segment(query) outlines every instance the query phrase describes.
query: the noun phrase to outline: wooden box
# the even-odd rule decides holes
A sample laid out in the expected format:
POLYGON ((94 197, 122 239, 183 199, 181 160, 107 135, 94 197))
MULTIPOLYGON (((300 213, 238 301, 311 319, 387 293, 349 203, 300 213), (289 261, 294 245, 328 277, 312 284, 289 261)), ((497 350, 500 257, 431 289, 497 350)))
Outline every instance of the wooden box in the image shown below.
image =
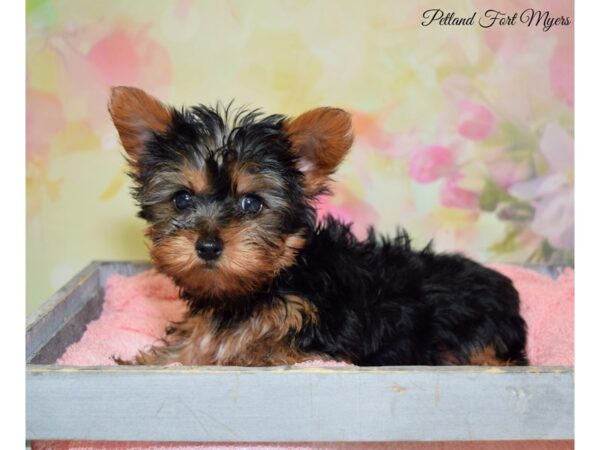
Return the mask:
MULTIPOLYGON (((53 364, 67 346, 80 338, 87 324, 101 313, 106 278, 113 274, 134 274, 149 267, 146 263, 112 262, 92 262, 27 320, 26 415, 26 436, 28 440, 49 439, 156 441, 270 442, 293 441, 451 441, 474 440, 556 440, 573 439, 573 367, 430 367, 324 368, 153 367, 145 366, 78 367, 58 366, 53 364)), ((556 275, 557 269, 537 268, 549 276, 556 275)))

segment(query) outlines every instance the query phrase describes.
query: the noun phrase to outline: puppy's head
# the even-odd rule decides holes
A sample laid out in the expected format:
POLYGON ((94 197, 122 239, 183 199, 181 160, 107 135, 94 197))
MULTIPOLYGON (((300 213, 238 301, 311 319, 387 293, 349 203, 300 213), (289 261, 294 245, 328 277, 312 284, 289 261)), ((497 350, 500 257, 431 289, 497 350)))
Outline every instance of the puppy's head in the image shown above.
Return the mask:
POLYGON ((233 111, 229 108, 200 106, 179 110, 166 106, 140 89, 119 86, 112 90, 109 110, 126 152, 135 184, 133 193, 141 209, 139 215, 150 224, 147 233, 151 240, 151 256, 157 268, 174 279, 176 283, 192 296, 216 300, 249 294, 264 286, 283 269, 294 264, 297 253, 303 246, 308 231, 315 227, 316 215, 311 200, 327 190, 328 179, 350 148, 352 139, 350 115, 339 108, 317 108, 292 119, 279 115, 263 116, 257 111, 233 111))

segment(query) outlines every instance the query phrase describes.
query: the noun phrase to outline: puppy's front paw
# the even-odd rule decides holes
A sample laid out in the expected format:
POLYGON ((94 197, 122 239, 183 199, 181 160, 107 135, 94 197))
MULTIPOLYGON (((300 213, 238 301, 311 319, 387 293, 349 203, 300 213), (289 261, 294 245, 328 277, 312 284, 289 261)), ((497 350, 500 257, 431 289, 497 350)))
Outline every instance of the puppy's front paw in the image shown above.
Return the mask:
POLYGON ((111 356, 111 360, 115 362, 118 365, 134 365, 136 364, 135 360, 125 360, 117 356, 113 356, 115 355, 111 356))
POLYGON ((165 365, 171 363, 171 361, 167 361, 166 359, 156 352, 151 350, 147 352, 140 351, 132 358, 128 359, 124 359, 120 357, 116 356, 112 356, 111 358, 116 364, 121 365, 165 365))

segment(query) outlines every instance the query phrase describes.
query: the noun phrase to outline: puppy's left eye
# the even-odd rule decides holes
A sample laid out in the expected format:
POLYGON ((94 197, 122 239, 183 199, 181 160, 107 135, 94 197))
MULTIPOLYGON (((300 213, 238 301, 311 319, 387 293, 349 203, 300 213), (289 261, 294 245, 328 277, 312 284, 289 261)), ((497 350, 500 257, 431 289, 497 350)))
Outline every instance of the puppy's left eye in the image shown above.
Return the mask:
POLYGON ((257 214, 262 210, 263 204, 261 200, 257 196, 249 194, 246 194, 240 198, 239 203, 240 207, 244 213, 249 214, 253 214, 251 215, 257 214))
POLYGON ((190 192, 183 190, 176 193, 173 198, 173 202, 177 210, 182 211, 187 209, 192 206, 193 202, 193 197, 190 192))

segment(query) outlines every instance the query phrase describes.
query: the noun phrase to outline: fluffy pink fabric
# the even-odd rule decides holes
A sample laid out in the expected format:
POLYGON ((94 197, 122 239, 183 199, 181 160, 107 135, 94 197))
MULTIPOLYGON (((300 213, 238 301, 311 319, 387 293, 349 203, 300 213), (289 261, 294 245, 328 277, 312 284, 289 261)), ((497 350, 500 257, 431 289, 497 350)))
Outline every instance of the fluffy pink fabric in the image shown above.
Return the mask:
POLYGON ((171 322, 181 320, 185 312, 185 304, 178 296, 178 290, 167 277, 153 271, 147 271, 131 277, 116 275, 109 278, 106 283, 104 307, 100 317, 89 324, 81 339, 67 348, 64 354, 58 359, 57 364, 81 366, 98 365, 115 365, 110 356, 117 355, 125 359, 133 357, 139 349, 152 345, 162 336, 165 329, 171 322))
MULTIPOLYGON (((178 290, 167 277, 151 270, 131 277, 116 275, 107 280, 104 308, 100 318, 90 323, 80 341, 67 348, 56 364, 85 366, 92 365, 114 365, 110 355, 118 355, 126 359, 131 357, 140 349, 156 343, 170 322, 180 320, 185 312, 185 304, 178 297, 178 290)), ((529 327, 528 354, 532 365, 573 365, 574 272, 567 268, 558 279, 554 280, 527 269, 505 265, 496 265, 492 267, 512 279, 522 298, 522 313, 529 327)), ((309 365, 325 364, 317 361, 309 365)))
MULTIPOLYGON (((132 277, 114 276, 107 281, 104 308, 100 317, 89 324, 80 341, 71 345, 59 359, 56 364, 81 366, 96 365, 114 365, 110 355, 118 355, 126 359, 131 357, 140 349, 154 344, 160 337, 170 322, 182 319, 186 306, 178 297, 178 291, 168 278, 153 271, 148 271, 132 277)), ((532 365, 573 365, 573 354, 574 272, 568 268, 558 279, 553 280, 526 269, 504 265, 497 265, 493 267, 512 279, 522 298, 522 313, 529 326, 528 354, 532 365)), ((304 444, 204 444, 182 443, 167 444, 161 443, 118 443, 82 441, 39 441, 32 444, 33 450, 113 449, 219 449, 224 450, 245 448, 252 449, 309 449, 320 448, 343 449, 365 448, 365 444, 338 443, 304 444)), ((368 448, 381 449, 471 449, 522 448, 538 449, 549 448, 572 448, 572 441, 561 441, 553 443, 545 442, 509 443, 428 443, 374 443, 368 448)), ((336 366, 345 364, 323 361, 313 361, 300 366, 336 366)))
POLYGON ((513 280, 515 287, 519 292, 522 301, 521 312, 528 325, 528 340, 527 351, 531 365, 574 365, 574 271, 566 268, 559 277, 554 280, 530 270, 508 265, 490 266, 513 280))

